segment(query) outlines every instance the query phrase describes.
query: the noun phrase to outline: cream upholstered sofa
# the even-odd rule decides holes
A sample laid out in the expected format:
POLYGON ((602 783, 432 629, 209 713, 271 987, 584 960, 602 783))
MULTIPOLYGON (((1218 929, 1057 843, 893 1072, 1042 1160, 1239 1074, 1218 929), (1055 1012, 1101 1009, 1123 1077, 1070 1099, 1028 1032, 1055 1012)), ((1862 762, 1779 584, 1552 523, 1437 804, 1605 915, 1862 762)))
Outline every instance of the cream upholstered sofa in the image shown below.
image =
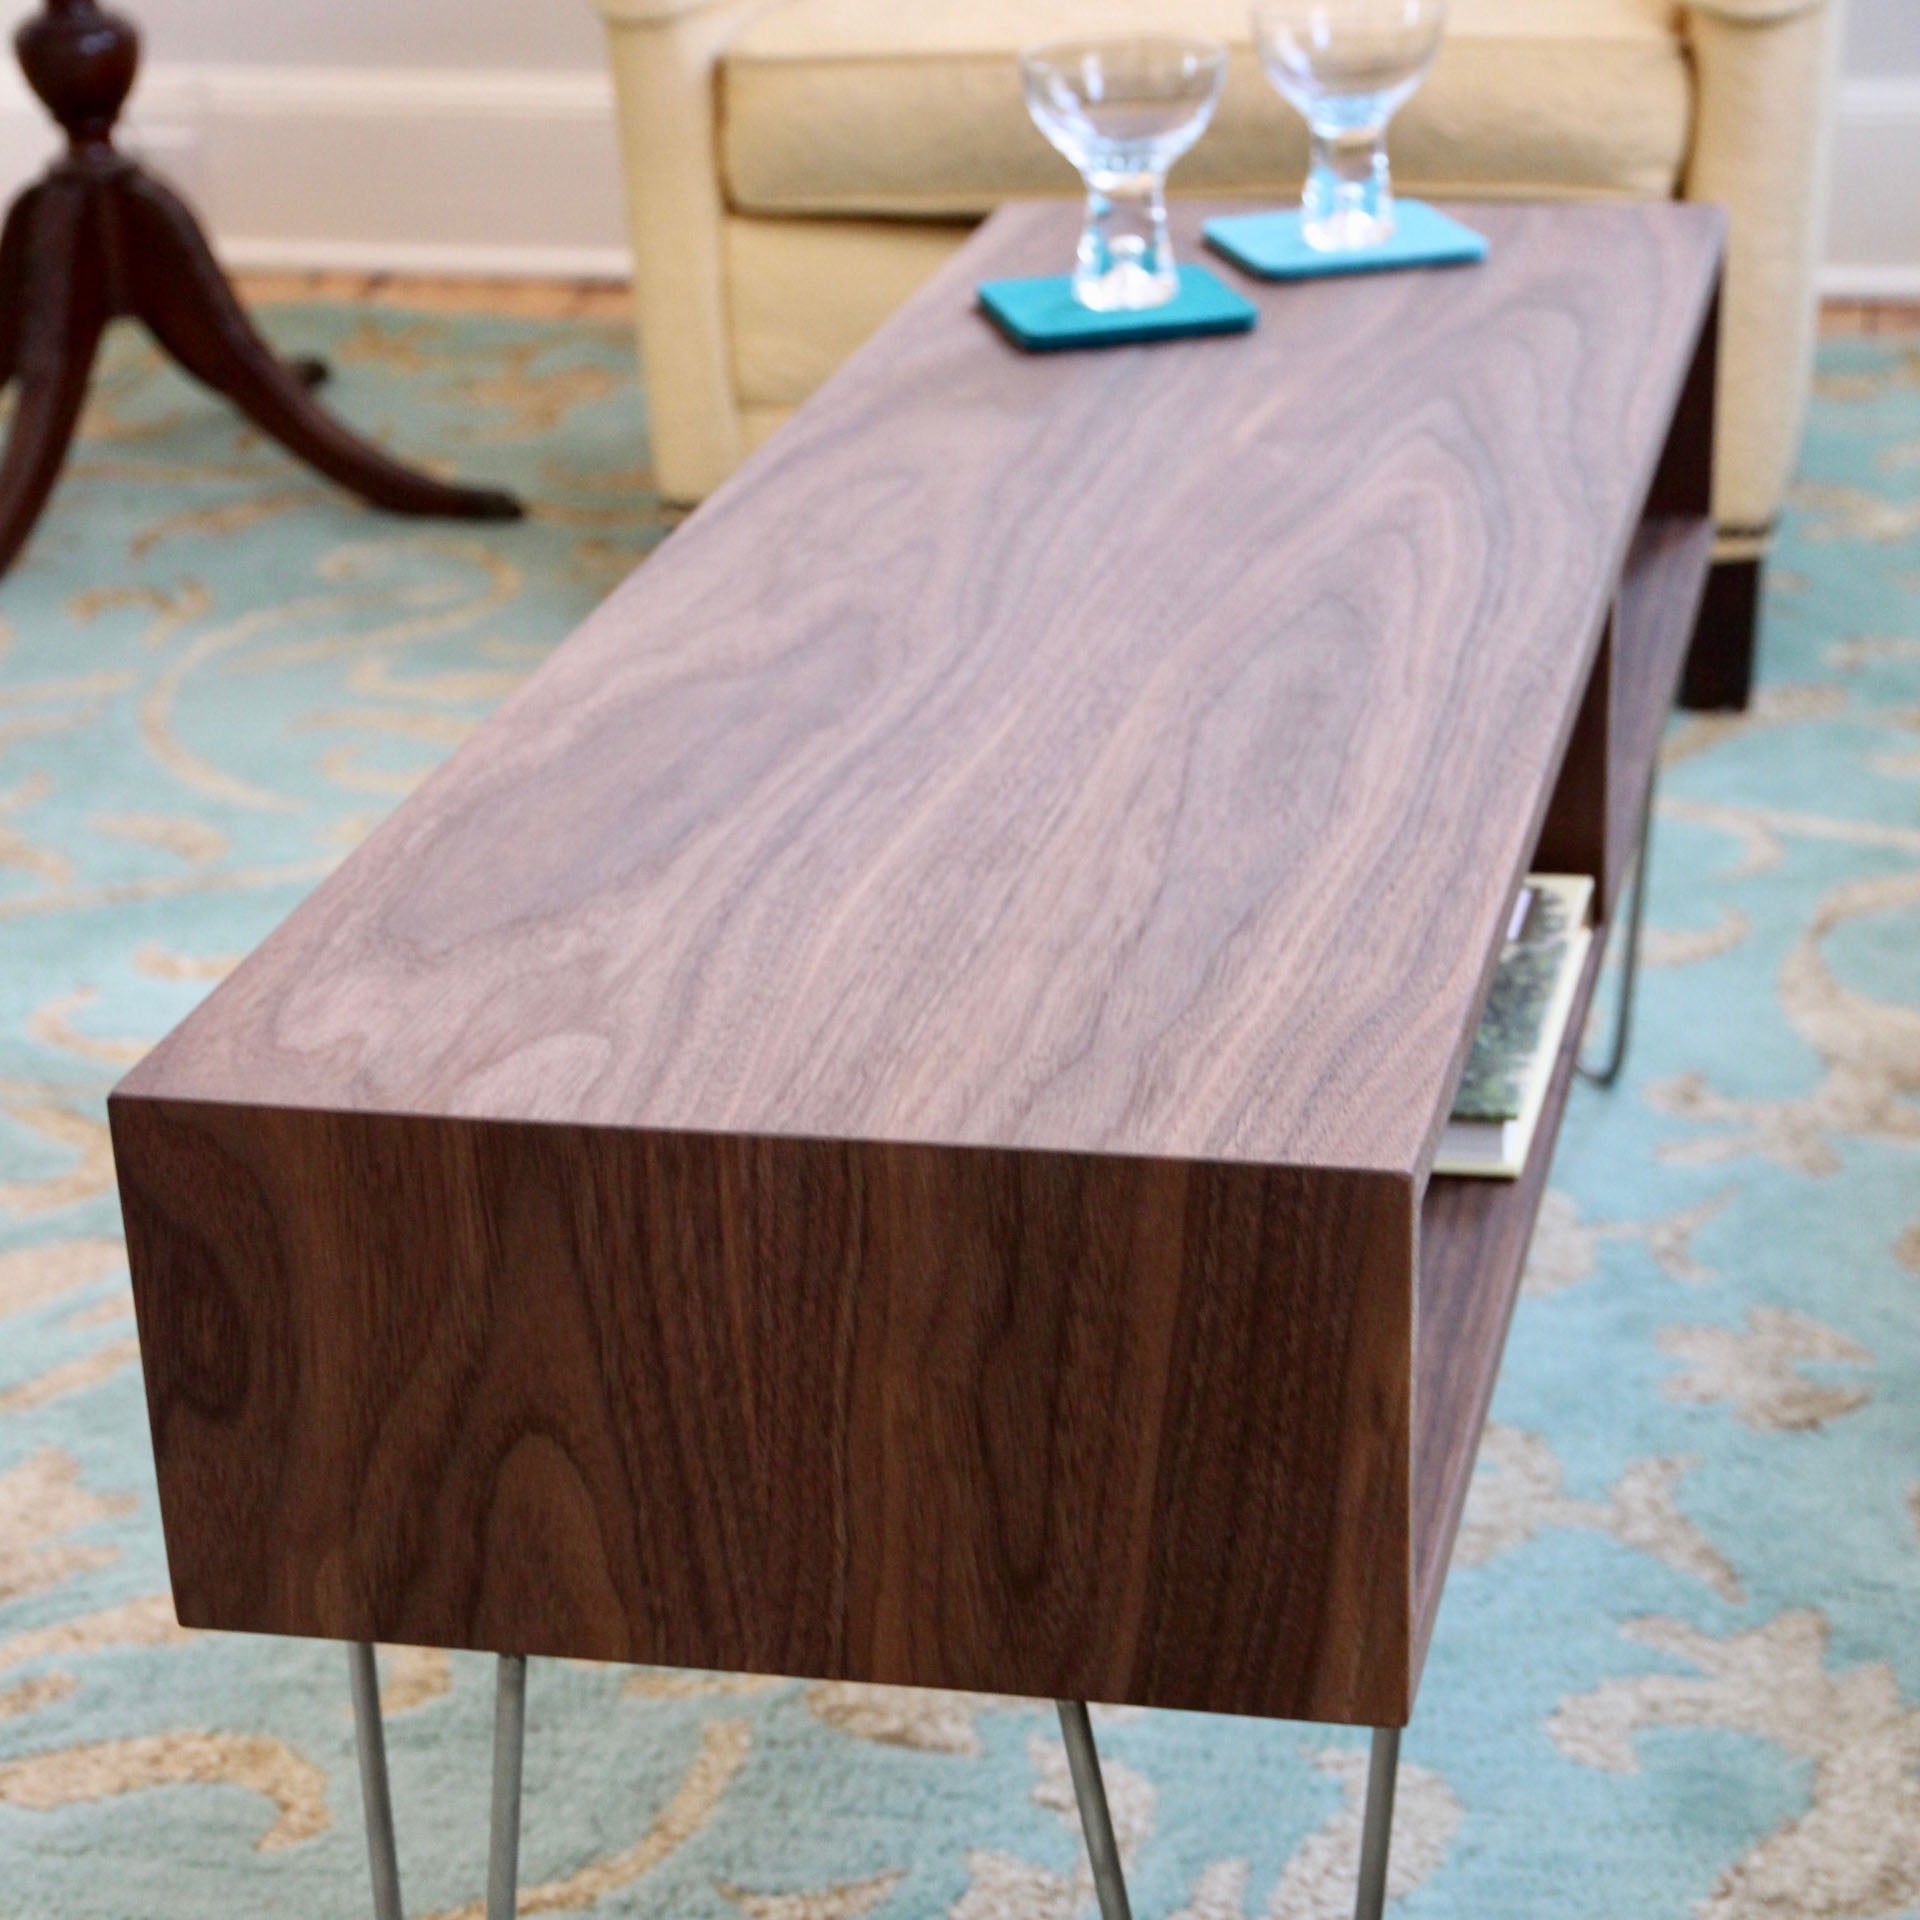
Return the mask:
MULTIPOLYGON (((1078 191, 1071 173, 1028 124, 1013 59, 1020 46, 1062 35, 1172 29, 1210 33, 1231 45, 1230 77, 1212 129, 1172 176, 1176 193, 1281 197, 1296 192, 1306 159, 1303 127, 1266 84, 1249 44, 1245 0, 598 0, 610 35, 635 256, 637 318, 659 484, 668 499, 691 503, 717 486, 1005 197, 1078 191)), ((1745 696, 1759 567, 1795 453, 1806 393, 1837 0, 1458 0, 1433 74, 1393 127, 1396 183, 1432 195, 1556 198, 1680 196, 1723 203, 1731 218, 1718 415, 1715 510, 1723 535, 1688 692, 1696 704, 1739 704, 1745 696)))

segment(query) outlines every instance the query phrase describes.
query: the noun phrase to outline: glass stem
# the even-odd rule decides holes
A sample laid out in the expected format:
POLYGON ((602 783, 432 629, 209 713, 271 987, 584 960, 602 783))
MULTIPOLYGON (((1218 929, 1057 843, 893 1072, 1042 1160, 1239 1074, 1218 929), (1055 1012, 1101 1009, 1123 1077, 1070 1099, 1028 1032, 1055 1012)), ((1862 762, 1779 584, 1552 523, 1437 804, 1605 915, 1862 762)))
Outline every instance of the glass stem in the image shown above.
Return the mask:
POLYGON ((1107 176, 1089 180, 1085 216, 1073 279, 1075 294, 1084 306, 1107 311, 1154 305, 1170 298, 1177 284, 1167 229, 1163 179, 1159 176, 1107 176))
POLYGON ((1310 244, 1330 251, 1376 244, 1393 232, 1393 203, 1384 130, 1355 133, 1314 128, 1310 129, 1310 166, 1303 194, 1303 234, 1310 244))

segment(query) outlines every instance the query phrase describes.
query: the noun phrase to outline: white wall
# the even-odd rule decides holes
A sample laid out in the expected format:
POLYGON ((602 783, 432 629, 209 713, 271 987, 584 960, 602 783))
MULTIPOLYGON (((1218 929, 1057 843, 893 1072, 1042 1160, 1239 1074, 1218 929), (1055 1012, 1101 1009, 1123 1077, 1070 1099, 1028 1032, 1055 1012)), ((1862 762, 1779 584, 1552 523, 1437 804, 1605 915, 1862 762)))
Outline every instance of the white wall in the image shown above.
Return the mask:
MULTIPOLYGON (((229 258, 240 264, 304 264, 537 273, 622 272, 620 185, 600 27, 589 0, 120 0, 142 24, 147 55, 128 136, 195 198, 229 258)), ((1830 291, 1920 298, 1920 0, 1843 0, 1849 11, 1839 94, 1826 283, 1830 291)), ((0 188, 11 189, 51 152, 52 136, 7 62, 0 62, 0 188)))
POLYGON ((1825 284, 1830 292, 1920 299, 1920 0, 1846 0, 1848 11, 1839 90, 1825 284))
POLYGON ((1920 10, 1912 0, 1849 0, 1850 10, 1846 32, 1846 71, 1863 78, 1892 71, 1920 77, 1920 10))
POLYGON ((599 71, 603 37, 589 0, 115 0, 139 19, 148 55, 157 61, 241 63, 266 66, 599 71))

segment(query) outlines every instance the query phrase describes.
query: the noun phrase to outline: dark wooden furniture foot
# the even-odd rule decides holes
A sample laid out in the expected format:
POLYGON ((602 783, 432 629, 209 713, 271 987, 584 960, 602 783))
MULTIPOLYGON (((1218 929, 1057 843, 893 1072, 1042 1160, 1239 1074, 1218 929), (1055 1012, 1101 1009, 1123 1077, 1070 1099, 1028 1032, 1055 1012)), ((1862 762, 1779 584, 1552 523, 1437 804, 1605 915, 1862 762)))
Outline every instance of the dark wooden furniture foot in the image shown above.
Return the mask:
POLYGON ((44 10, 21 27, 15 43, 28 80, 69 136, 68 152, 15 201, 0 232, 0 383, 18 385, 12 424, 0 470, 0 573, 18 556, 48 498, 76 424, 100 334, 114 317, 137 317, 188 373, 232 401, 255 425, 341 486, 384 509, 407 514, 489 520, 517 519, 523 509, 510 493, 452 484, 406 466, 341 424, 309 396, 328 374, 318 359, 279 360, 254 329, 184 202, 112 146, 111 131, 134 80, 139 40, 132 24, 86 0, 45 0, 44 10))
POLYGON ((1680 696, 1680 705, 1691 710, 1744 710, 1749 703, 1754 673, 1762 568, 1761 559, 1721 560, 1711 568, 1698 622, 1686 664, 1680 696))
POLYGON ((9 566, 34 525, 51 491, 81 408, 94 351, 110 310, 96 207, 83 190, 67 180, 49 180, 24 200, 23 243, 7 264, 18 267, 17 279, 0 280, 0 306, 15 314, 10 372, 17 388, 12 424, 0 466, 0 571, 9 566))
POLYGON ((254 330, 184 204, 156 180, 130 168, 115 181, 115 201, 126 242, 126 297, 129 308, 188 372, 232 401, 252 422, 337 483, 388 510, 407 514, 492 519, 519 517, 520 508, 509 494, 455 486, 406 467, 346 428, 312 401, 302 380, 276 358, 254 330))

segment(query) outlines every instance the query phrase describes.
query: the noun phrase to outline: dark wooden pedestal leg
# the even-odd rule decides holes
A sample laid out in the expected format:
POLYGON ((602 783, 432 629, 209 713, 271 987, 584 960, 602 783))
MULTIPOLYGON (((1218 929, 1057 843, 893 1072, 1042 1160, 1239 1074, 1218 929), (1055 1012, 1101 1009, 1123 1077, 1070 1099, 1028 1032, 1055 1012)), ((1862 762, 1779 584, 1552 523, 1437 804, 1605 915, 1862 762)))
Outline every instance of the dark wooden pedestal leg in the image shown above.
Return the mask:
POLYGON ((15 37, 27 79, 68 135, 68 152, 11 207, 0 235, 0 384, 17 383, 18 392, 0 476, 0 573, 14 560, 48 498, 76 423, 101 331, 115 316, 136 316, 192 375, 228 398, 269 435, 342 486, 378 506, 408 514, 491 520, 519 518, 520 504, 504 491, 458 486, 409 468, 333 419, 308 396, 327 376, 323 361, 279 361, 252 327, 186 205, 112 146, 112 129, 134 80, 139 39, 131 23, 87 0, 46 0, 15 37))
POLYGON ((18 284, 0 274, 0 298, 13 312, 0 349, 6 351, 17 393, 4 454, 0 458, 0 572, 6 569, 27 539, 53 487, 82 406, 95 350, 109 313, 105 265, 92 202, 82 191, 57 180, 44 186, 18 208, 4 239, 18 242, 18 284))
POLYGON ((1753 679, 1763 562, 1756 559, 1718 561, 1712 567, 1683 677, 1680 701, 1689 710, 1744 710, 1749 702, 1753 679))
POLYGON ((43 197, 44 187, 35 184, 19 196, 10 209, 0 233, 0 388, 11 381, 16 371, 21 324, 26 308, 27 227, 43 197))
POLYGON ((152 177, 131 171, 119 180, 114 197, 127 243, 127 305, 185 370, 232 401, 256 425, 331 479, 384 509, 405 514, 497 520, 519 518, 520 504, 508 493, 449 484, 405 466, 343 426, 313 401, 300 377, 273 354, 250 323, 186 207, 152 177))

